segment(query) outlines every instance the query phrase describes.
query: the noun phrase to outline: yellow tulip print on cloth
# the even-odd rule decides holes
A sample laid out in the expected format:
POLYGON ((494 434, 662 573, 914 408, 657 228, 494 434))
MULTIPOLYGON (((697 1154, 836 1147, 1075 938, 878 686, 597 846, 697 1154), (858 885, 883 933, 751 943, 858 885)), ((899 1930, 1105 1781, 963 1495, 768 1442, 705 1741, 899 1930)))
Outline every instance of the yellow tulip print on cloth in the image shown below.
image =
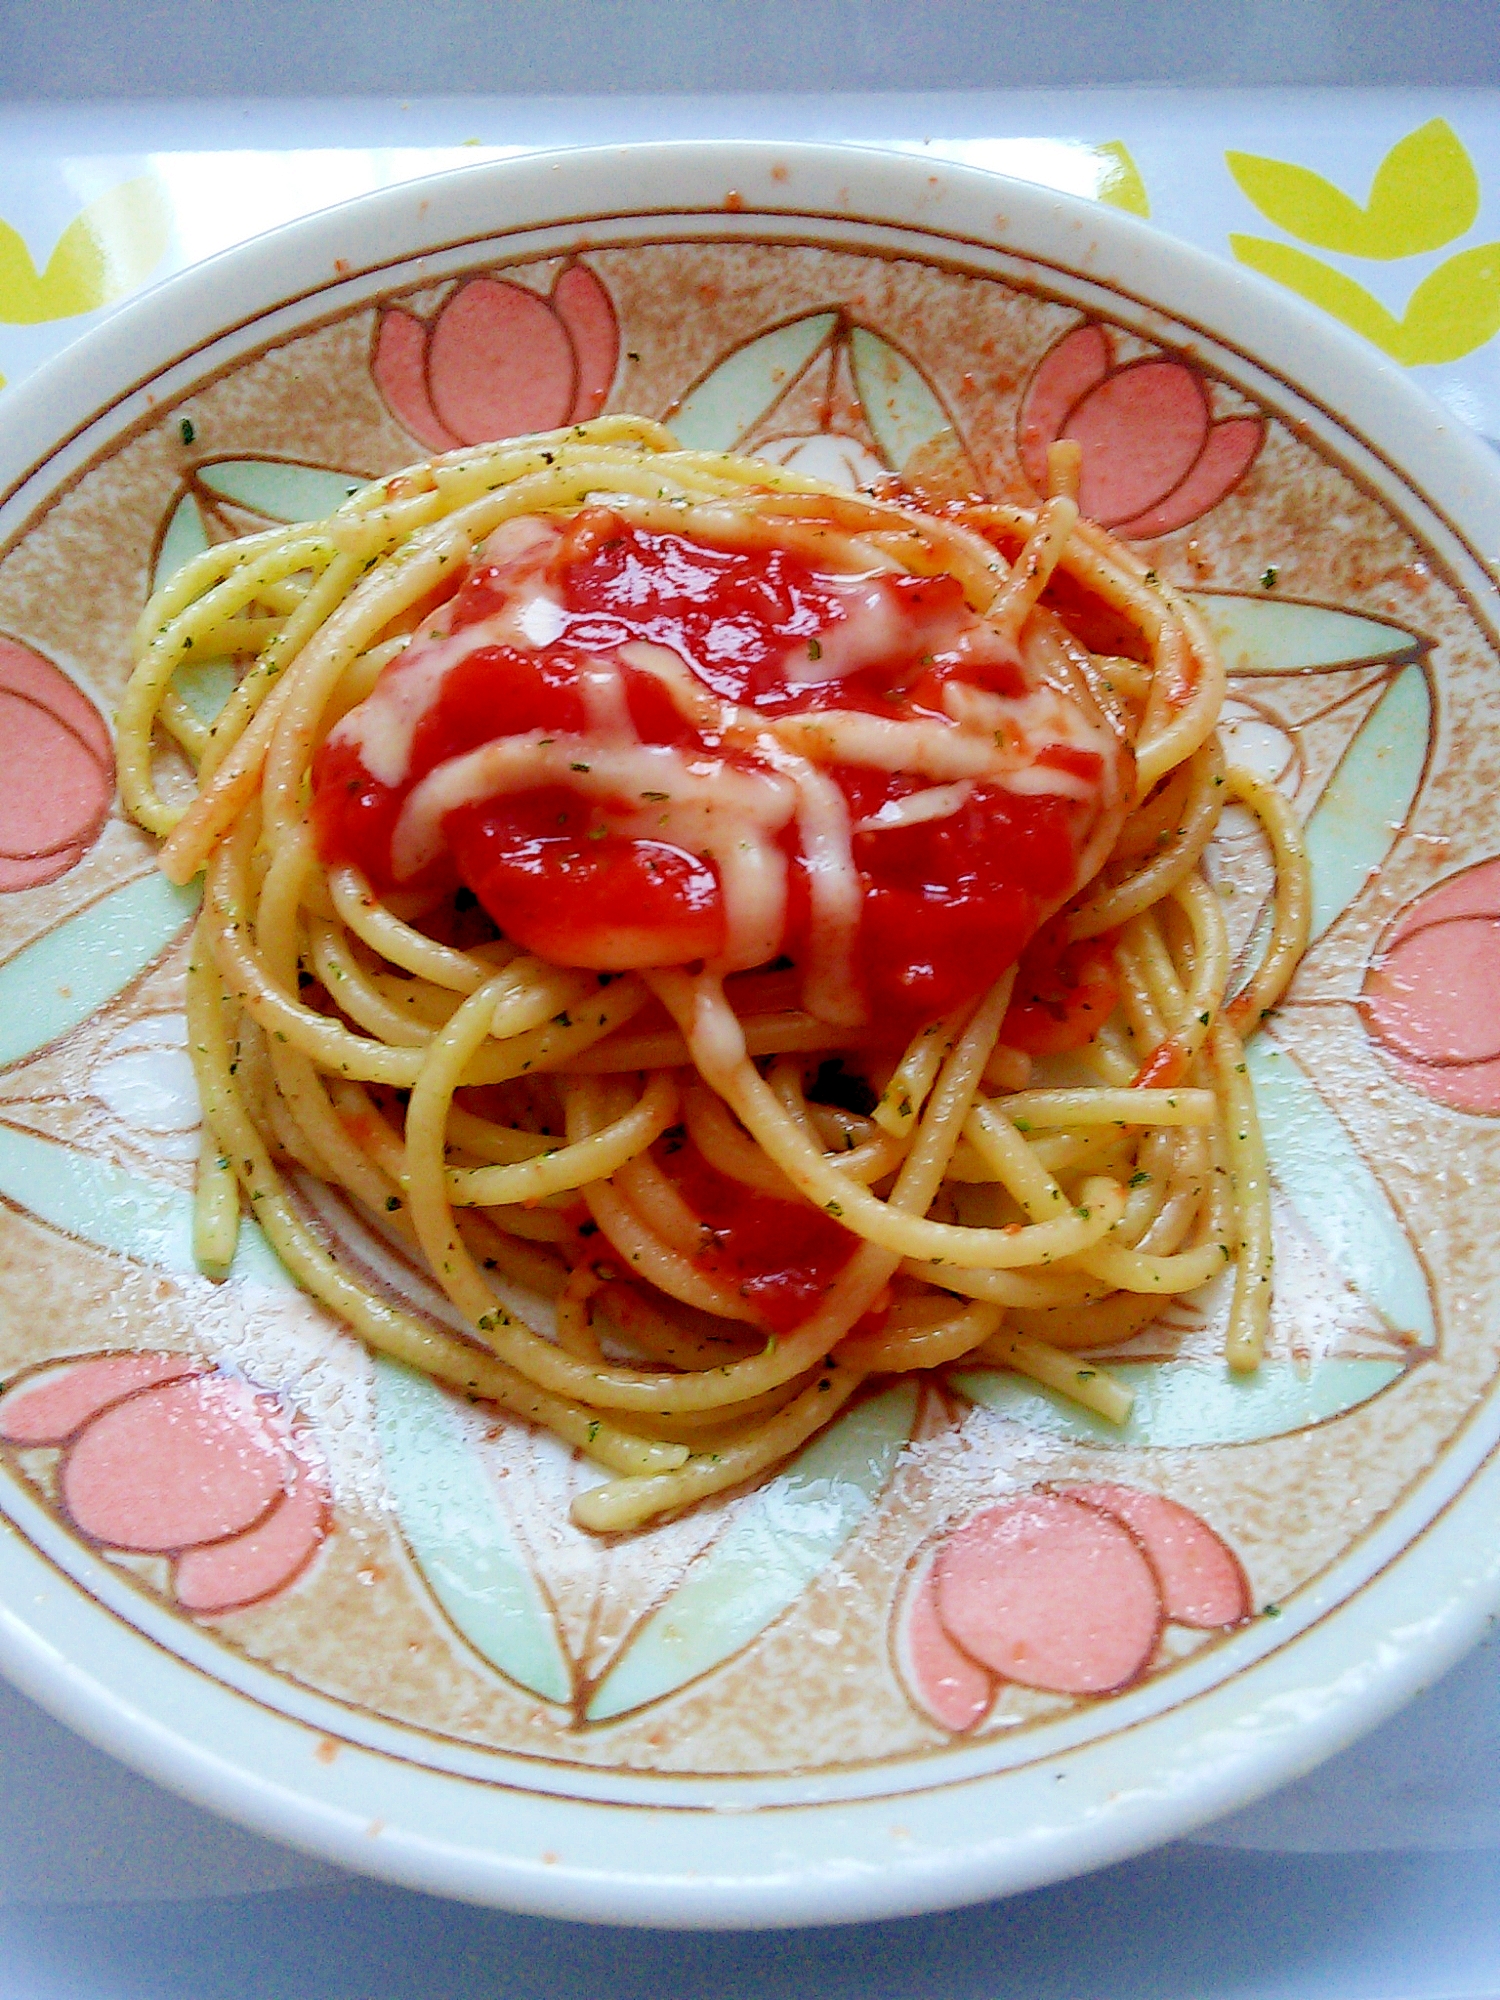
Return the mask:
MULTIPOLYGON (((70 338, 75 321, 112 304, 139 288, 159 270, 171 242, 172 214, 165 192, 154 174, 145 173, 117 182, 74 214, 43 257, 35 256, 21 228, 0 213, 0 327, 31 328, 59 324, 70 338)), ((0 389, 7 378, 0 370, 0 389)))
POLYGON ((1357 277, 1311 252, 1318 249, 1358 263, 1403 264, 1447 249, 1473 232, 1481 210, 1481 185, 1470 153, 1447 121, 1436 117, 1401 138, 1382 158, 1363 204, 1322 175, 1296 163, 1236 150, 1225 152, 1226 164, 1240 190, 1262 216, 1294 242, 1231 231, 1229 243, 1235 258, 1321 308, 1405 366, 1452 363, 1475 352, 1500 332, 1500 241, 1473 242, 1421 270, 1400 314, 1391 310, 1357 277))
POLYGON ((0 325, 28 325, 75 318, 118 300, 144 282, 162 261, 170 239, 170 216, 164 192, 152 175, 142 175, 118 184, 86 206, 68 223, 40 268, 18 228, 0 219, 0 325))

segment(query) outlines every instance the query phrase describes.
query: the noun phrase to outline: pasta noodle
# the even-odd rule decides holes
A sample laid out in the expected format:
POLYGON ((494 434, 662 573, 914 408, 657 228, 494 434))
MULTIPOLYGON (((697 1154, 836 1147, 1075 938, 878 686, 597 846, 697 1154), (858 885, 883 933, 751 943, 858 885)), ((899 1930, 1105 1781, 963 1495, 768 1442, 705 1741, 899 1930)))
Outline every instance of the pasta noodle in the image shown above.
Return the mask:
POLYGON ((985 1361, 1022 1371, 1118 1423, 1130 1392, 1073 1351, 1112 1344, 1234 1265, 1229 1365, 1257 1365, 1271 1299, 1267 1177, 1241 1047, 1287 983, 1307 938, 1307 874, 1294 819, 1273 790, 1225 764, 1215 736, 1223 673, 1196 611, 1077 509, 1077 447, 1053 447, 1051 495, 1038 510, 976 502, 929 512, 905 493, 851 494, 752 460, 684 450, 657 424, 613 416, 563 432, 457 452, 357 491, 331 519, 212 548, 185 566, 147 606, 118 730, 121 792, 175 882, 207 877, 187 982, 190 1039, 204 1107, 195 1250, 210 1276, 230 1268, 242 1198, 295 1278, 373 1347, 551 1429, 612 1474, 574 1503, 581 1525, 619 1532, 767 1472, 828 1423, 869 1376, 985 1361), (1227 797, 1260 818, 1278 863, 1270 947, 1235 997, 1224 920, 1200 862, 1227 797), (399 1300, 327 1226, 318 1188, 333 1188, 442 1287, 449 1323, 399 1300), (241 663, 235 694, 207 729, 173 690, 180 665, 227 656, 241 663), (455 691, 483 672, 522 692, 463 727, 455 691), (700 653, 656 617, 672 576, 690 622, 714 575, 700 653), (954 909, 901 871, 955 869, 954 909), (780 652, 765 671, 743 664, 770 632, 780 652))

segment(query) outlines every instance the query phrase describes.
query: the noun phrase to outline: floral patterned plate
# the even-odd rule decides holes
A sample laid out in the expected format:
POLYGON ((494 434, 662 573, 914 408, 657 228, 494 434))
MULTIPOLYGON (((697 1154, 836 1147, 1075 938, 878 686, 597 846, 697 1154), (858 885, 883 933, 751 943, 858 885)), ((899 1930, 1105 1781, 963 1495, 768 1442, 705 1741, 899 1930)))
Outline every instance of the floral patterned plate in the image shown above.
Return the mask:
MULTIPOLYGON (((36 1699, 171 1786, 350 1866, 475 1899, 600 1920, 711 1924, 823 1921, 911 1911, 1039 1883, 1167 1838, 1304 1768, 1372 1723, 1457 1654, 1500 1598, 1495 1186, 1500 1170, 1500 753, 1495 573, 1500 475, 1395 373, 1295 303, 1110 211, 961 169, 855 151, 690 145, 505 162, 366 199, 231 253, 142 300, 8 399, 0 439, 0 1663, 36 1699), (550 1438, 369 1356, 291 1285, 251 1226, 226 1285, 196 1274, 188 1233, 197 1112, 183 1041, 180 976, 194 895, 170 888, 113 799, 109 727, 145 595, 210 539, 327 512, 355 483, 451 445, 564 423, 606 408, 662 415, 693 445, 744 448, 850 483, 884 472, 1026 497, 1060 433, 1085 443, 1084 504, 1198 598, 1228 655, 1234 752, 1283 788, 1308 827, 1316 901, 1313 950, 1250 1061, 1274 1170, 1278 1273, 1271 1357, 1252 1379, 1225 1373, 1215 1292, 1173 1307, 1110 1360, 1138 1395, 1117 1432, 1001 1369, 878 1385, 770 1481, 632 1537, 595 1541, 567 1523, 584 1467, 550 1438)), ((1252 951, 1269 879, 1253 823, 1229 814, 1212 858, 1239 951, 1252 951)), ((312 1189, 326 1227, 419 1311, 445 1307, 388 1242, 312 1189)), ((199 661, 179 684, 205 716, 226 698, 230 667, 199 661)))

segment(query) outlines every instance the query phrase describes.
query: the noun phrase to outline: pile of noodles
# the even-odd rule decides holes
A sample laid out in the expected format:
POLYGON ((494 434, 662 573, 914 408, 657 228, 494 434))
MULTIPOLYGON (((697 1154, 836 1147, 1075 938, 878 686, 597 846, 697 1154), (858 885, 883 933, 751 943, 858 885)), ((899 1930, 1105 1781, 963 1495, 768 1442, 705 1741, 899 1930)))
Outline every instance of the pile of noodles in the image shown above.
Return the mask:
POLYGON ((977 503, 934 515, 901 499, 851 494, 749 459, 680 450, 657 424, 615 416, 561 432, 454 453, 356 492, 334 516, 213 547, 180 570, 148 605, 118 727, 121 791, 176 882, 207 874, 187 978, 189 1037, 204 1109, 196 1240, 203 1269, 222 1276, 233 1256, 242 1197, 295 1279, 372 1347, 551 1430, 616 1476, 580 1494, 574 1517, 595 1531, 623 1530, 765 1473, 830 1421, 870 1376, 977 1361, 1018 1369, 1119 1422, 1129 1391, 1078 1352, 1125 1341, 1172 1299, 1234 1270, 1226 1356, 1237 1370, 1256 1366, 1267 1334, 1271 1254, 1267 1175, 1241 1048, 1294 970, 1308 934, 1306 870, 1293 817, 1277 792, 1225 763, 1215 735, 1224 674, 1197 613, 1123 545, 1078 515, 1076 447, 1053 448, 1053 493, 1039 509, 977 503), (696 966, 610 976, 546 963, 418 898, 380 900, 352 866, 325 867, 311 829, 311 765, 328 731, 362 698, 497 525, 524 514, 564 520, 600 498, 627 522, 725 547, 785 547, 824 569, 953 575, 975 613, 1035 646, 1134 750, 1136 799, 1103 863, 1060 917, 1070 939, 1112 938, 1120 1001, 1080 1051, 1035 1063, 1002 1040, 1014 969, 971 1005, 926 1026, 898 1057, 810 1014, 775 970, 719 978, 696 966), (753 1190, 812 1203, 850 1234, 852 1254, 806 1321, 777 1338, 737 1288, 695 1259, 703 1231, 652 1148, 681 1126, 713 1168, 753 1190), (1278 863, 1270 939, 1253 977, 1231 998, 1231 947, 1202 855, 1230 798, 1260 818, 1278 863), (317 1190, 335 1190, 442 1288, 450 1321, 412 1309, 329 1224, 317 1190), (173 684, 184 663, 239 662, 236 690, 209 728, 173 684), (874 1110, 841 1109, 808 1093, 831 1057, 868 1082, 874 1110), (1087 649, 1067 621, 1084 600, 1128 637, 1108 656, 1087 649))

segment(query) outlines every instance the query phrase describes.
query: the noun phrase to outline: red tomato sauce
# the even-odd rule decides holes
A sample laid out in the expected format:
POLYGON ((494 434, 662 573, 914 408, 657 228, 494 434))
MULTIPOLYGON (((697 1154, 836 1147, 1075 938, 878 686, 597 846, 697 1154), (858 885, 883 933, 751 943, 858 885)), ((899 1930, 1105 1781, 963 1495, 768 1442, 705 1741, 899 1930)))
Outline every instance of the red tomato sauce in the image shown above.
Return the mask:
POLYGON ((1022 954, 1003 1032, 1006 1043, 1034 1055, 1060 1054, 1080 1047, 1090 1041, 1118 1003, 1120 995, 1112 935, 1069 943, 1063 927, 1055 922, 1043 927, 1022 954))
MULTIPOLYGON (((537 647, 482 643, 446 671, 417 722, 402 782, 385 785, 368 769, 357 743, 333 734, 314 764, 314 822, 323 859, 356 864, 379 893, 395 888, 390 842, 406 796, 433 768, 497 739, 531 732, 584 733, 587 719, 578 678, 583 664, 639 639, 672 649, 714 694, 771 717, 831 707, 909 720, 941 715, 944 685, 957 677, 1001 695, 1025 692, 1018 668, 943 656, 941 638, 965 614, 954 578, 880 577, 895 638, 888 655, 824 681, 811 676, 848 612, 830 581, 786 549, 726 550, 632 527, 598 508, 579 515, 551 555, 547 577, 562 601, 558 635, 537 647)), ((975 782, 961 807, 942 818, 854 833, 852 848, 863 896, 854 960, 868 1018, 896 1039, 982 992, 1023 951, 1043 915, 1071 891, 1095 807, 1061 795, 975 782)), ((553 784, 460 806, 442 822, 448 852, 425 879, 466 884, 512 941, 552 961, 609 970, 713 960, 723 949, 727 921, 719 878, 710 861, 666 841, 627 837, 613 828, 608 803, 553 784)), ((640 741, 711 754, 654 674, 620 663, 629 718, 640 741)), ((411 674, 428 646, 504 610, 508 586, 502 570, 479 564, 439 615, 438 638, 419 636, 386 673, 411 674)), ((834 767, 855 823, 932 782, 921 777, 869 768, 834 767)), ((798 960, 810 936, 806 868, 793 823, 781 837, 791 868, 782 950, 798 960)), ((1075 745, 1042 745, 1036 761, 1102 784, 1103 758, 1075 745)))
POLYGON ((852 1255, 858 1241, 832 1219, 807 1202, 785 1200, 757 1191, 717 1171, 691 1142, 672 1137, 655 1148, 658 1162, 704 1227, 705 1243, 693 1261, 707 1274, 735 1287, 776 1334, 801 1324, 814 1312, 852 1255))

